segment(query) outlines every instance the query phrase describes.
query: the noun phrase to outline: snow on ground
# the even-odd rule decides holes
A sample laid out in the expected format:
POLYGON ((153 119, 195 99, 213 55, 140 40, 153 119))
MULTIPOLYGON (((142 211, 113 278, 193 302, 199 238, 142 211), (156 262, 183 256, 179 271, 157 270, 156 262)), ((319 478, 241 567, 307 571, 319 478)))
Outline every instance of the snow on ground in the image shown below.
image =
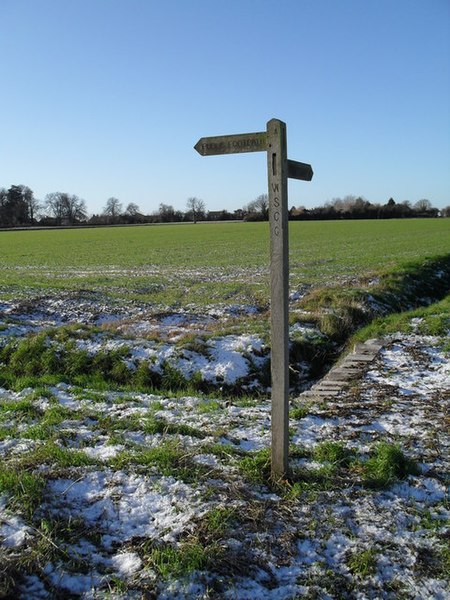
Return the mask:
POLYGON ((4 546, 10 548, 17 548, 23 545, 30 536, 31 530, 18 515, 11 515, 5 510, 4 506, 0 506, 0 517, 1 521, 0 530, 0 538, 4 546))
MULTIPOLYGON (((79 339, 79 331, 70 331, 75 346, 92 356, 98 353, 119 350, 125 351, 124 363, 132 372, 144 361, 151 372, 161 375, 167 365, 188 379, 198 375, 206 384, 232 386, 237 384, 250 390, 258 389, 265 390, 251 373, 258 372, 268 360, 268 348, 257 335, 228 335, 220 337, 200 338, 200 349, 190 350, 177 343, 188 334, 192 336, 210 334, 210 328, 214 329, 219 319, 223 322, 244 315, 254 314, 257 310, 255 306, 233 305, 225 307, 206 307, 201 314, 194 311, 180 311, 176 313, 156 313, 148 308, 120 304, 104 305, 94 293, 81 293, 75 297, 68 294, 61 298, 43 297, 32 303, 24 301, 2 304, 3 309, 0 313, 0 347, 13 339, 20 339, 29 334, 64 325, 109 325, 101 331, 88 336, 85 329, 79 329, 83 336, 79 339), (157 339, 147 339, 155 335, 157 339)), ((57 347, 58 343, 49 339, 48 344, 57 347)))
MULTIPOLYGON (((47 387, 47 393, 39 397, 29 388, 16 392, 0 388, 0 456, 2 461, 0 515, 0 593, 26 599, 62 597, 190 599, 195 598, 269 599, 318 598, 445 599, 450 597, 446 571, 449 566, 450 504, 448 499, 450 367, 442 339, 412 335, 397 335, 385 340, 385 346, 360 381, 336 398, 307 406, 304 418, 291 419, 291 443, 301 457, 291 461, 297 473, 297 484, 273 489, 252 481, 244 468, 246 460, 270 445, 270 399, 234 402, 200 396, 170 397, 107 390, 95 391, 64 384, 47 387), (360 467, 380 441, 394 443, 420 466, 420 472, 381 489, 364 486, 360 467), (362 460, 352 468, 327 477, 331 465, 313 459, 309 452, 325 441, 340 441, 362 460), (22 472, 44 478, 43 495, 31 513, 23 507, 28 483, 8 487, 8 478, 22 472), (62 418, 38 436, 36 428, 54 406, 66 410, 62 418), (7 409, 26 402, 34 408, 28 412, 7 409)), ((178 365, 187 376, 199 370, 206 376, 236 381, 249 370, 248 354, 257 362, 264 348, 255 336, 228 336, 208 340, 207 353, 178 356, 178 365)), ((134 351, 150 355, 153 346, 138 342, 134 351)), ((165 326, 183 327, 183 321, 175 318, 165 326)))
POLYGON ((125 348, 127 355, 124 361, 128 368, 135 370, 138 364, 145 361, 151 371, 161 374, 167 363, 188 380, 198 373, 203 381, 215 384, 223 383, 229 385, 240 383, 243 387, 259 387, 258 381, 254 379, 246 381, 249 377, 252 369, 259 368, 267 361, 267 349, 257 336, 243 335, 230 335, 219 338, 212 338, 205 341, 201 351, 193 351, 171 344, 154 342, 137 338, 132 340, 123 338, 107 339, 103 336, 97 335, 92 338, 75 340, 77 348, 86 351, 92 356, 101 351, 108 352, 125 348))
POLYGON ((40 512, 64 518, 76 518, 81 517, 86 525, 93 528, 99 524, 102 532, 101 541, 102 547, 108 550, 134 538, 158 539, 164 541, 174 541, 187 525, 196 515, 201 514, 199 492, 172 478, 156 476, 150 477, 107 470, 90 472, 74 481, 67 479, 59 479, 49 482, 48 491, 51 501, 48 505, 44 502, 40 512))
POLYGON ((24 299, 0 303, 0 337, 20 336, 49 327, 73 324, 112 325, 122 334, 138 336, 155 334, 164 339, 170 338, 175 341, 187 333, 206 333, 218 323, 243 316, 256 314, 259 310, 255 305, 233 304, 216 304, 209 306, 203 306, 200 311, 197 306, 188 306, 181 308, 176 312, 149 305, 106 299, 102 294, 90 291, 80 291, 76 293, 69 292, 61 293, 57 296, 45 296, 29 301, 24 299))

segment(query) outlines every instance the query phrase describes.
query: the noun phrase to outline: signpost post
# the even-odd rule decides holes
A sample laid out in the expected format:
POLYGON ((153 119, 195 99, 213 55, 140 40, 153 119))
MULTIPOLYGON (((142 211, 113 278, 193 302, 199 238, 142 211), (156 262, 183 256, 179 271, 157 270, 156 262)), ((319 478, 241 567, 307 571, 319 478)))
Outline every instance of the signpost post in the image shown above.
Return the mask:
POLYGON ((286 124, 277 119, 272 119, 267 124, 267 130, 262 132, 201 138, 194 147, 197 152, 203 156, 261 151, 267 151, 269 206, 270 242, 271 336, 271 358, 272 402, 271 425, 272 433, 271 466, 272 477, 277 480, 288 475, 289 409, 289 302, 288 201, 287 179, 292 178, 309 181, 313 178, 312 166, 287 159, 287 151, 286 124))

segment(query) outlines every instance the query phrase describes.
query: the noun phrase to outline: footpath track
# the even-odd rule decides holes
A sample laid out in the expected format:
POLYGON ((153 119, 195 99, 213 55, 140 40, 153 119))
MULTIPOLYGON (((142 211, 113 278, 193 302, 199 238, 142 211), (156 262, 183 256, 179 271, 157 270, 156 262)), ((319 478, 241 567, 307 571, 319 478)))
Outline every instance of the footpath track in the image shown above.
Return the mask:
POLYGON ((379 340, 371 340, 355 345, 353 351, 348 354, 335 366, 317 383, 308 390, 300 394, 299 400, 318 400, 331 398, 337 396, 348 388, 352 383, 363 375, 383 347, 383 342, 379 340))

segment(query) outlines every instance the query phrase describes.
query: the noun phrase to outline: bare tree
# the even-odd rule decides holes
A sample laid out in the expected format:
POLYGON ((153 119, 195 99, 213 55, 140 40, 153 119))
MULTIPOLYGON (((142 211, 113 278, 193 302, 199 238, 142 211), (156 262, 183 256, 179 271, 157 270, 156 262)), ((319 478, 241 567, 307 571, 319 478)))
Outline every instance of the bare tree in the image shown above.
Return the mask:
POLYGON ((187 213, 192 215, 192 220, 195 224, 199 218, 203 218, 205 213, 205 205, 204 201, 195 197, 190 197, 187 201, 187 213))
POLYGON ((250 213, 257 214, 261 220, 268 220, 269 212, 269 202, 267 194, 261 194, 254 200, 247 205, 246 210, 250 213))
POLYGON ((107 201, 106 205, 104 209, 103 214, 109 217, 109 221, 113 223, 117 220, 122 211, 122 204, 118 199, 114 197, 110 197, 107 201))
POLYGON ((169 222, 173 222, 175 219, 175 211, 173 206, 164 203, 160 203, 158 213, 160 222, 166 223, 169 222))
POLYGON ((64 199, 64 209, 65 217, 69 224, 73 224, 80 221, 84 221, 87 217, 87 209, 85 200, 81 199, 75 195, 67 195, 64 199))
MULTIPOLYGON (((338 213, 345 218, 350 218, 355 215, 364 213, 371 204, 362 196, 357 197, 353 195, 348 195, 343 198, 335 198, 325 204, 326 208, 338 213)), ((391 198, 388 203, 389 206, 395 206, 395 201, 391 198)))
POLYGON ((47 194, 45 201, 45 207, 49 215, 53 216, 58 224, 62 224, 63 214, 63 204, 62 197, 65 193, 57 192, 47 194))
POLYGON ((23 198, 27 206, 30 225, 34 223, 38 212, 41 208, 41 203, 35 198, 32 190, 27 186, 23 186, 22 191, 23 198))
POLYGON ((428 212, 432 207, 431 202, 427 199, 419 199, 414 205, 414 210, 421 213, 426 212, 428 212))
POLYGON ((46 195, 45 206, 49 214, 53 216, 58 224, 67 224, 71 225, 79 221, 85 220, 87 216, 87 210, 85 201, 77 196, 62 192, 56 192, 46 195))
POLYGON ((125 214, 134 217, 138 214, 140 213, 140 209, 138 205, 134 203, 129 203, 126 208, 125 210, 125 214))

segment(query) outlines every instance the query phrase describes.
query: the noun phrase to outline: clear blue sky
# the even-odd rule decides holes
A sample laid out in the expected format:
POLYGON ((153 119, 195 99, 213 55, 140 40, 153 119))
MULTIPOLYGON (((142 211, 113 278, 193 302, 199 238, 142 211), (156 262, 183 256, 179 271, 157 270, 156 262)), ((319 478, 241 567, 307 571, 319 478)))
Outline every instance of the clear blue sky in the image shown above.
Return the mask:
POLYGON ((257 153, 201 158, 192 148, 201 136, 263 131, 269 118, 279 118, 287 123, 289 158, 312 164, 315 174, 312 183, 289 181, 289 205, 315 206, 344 195, 362 195, 372 202, 429 199, 435 207, 450 206, 450 0, 0 0, 0 73, 2 88, 0 103, 0 188, 19 183, 30 186, 41 200, 48 192, 65 191, 85 199, 90 212, 100 212, 111 195, 125 204, 136 202, 144 213, 154 212, 162 201, 184 211, 189 195, 203 199, 210 210, 239 208, 267 190, 265 153, 257 153))

